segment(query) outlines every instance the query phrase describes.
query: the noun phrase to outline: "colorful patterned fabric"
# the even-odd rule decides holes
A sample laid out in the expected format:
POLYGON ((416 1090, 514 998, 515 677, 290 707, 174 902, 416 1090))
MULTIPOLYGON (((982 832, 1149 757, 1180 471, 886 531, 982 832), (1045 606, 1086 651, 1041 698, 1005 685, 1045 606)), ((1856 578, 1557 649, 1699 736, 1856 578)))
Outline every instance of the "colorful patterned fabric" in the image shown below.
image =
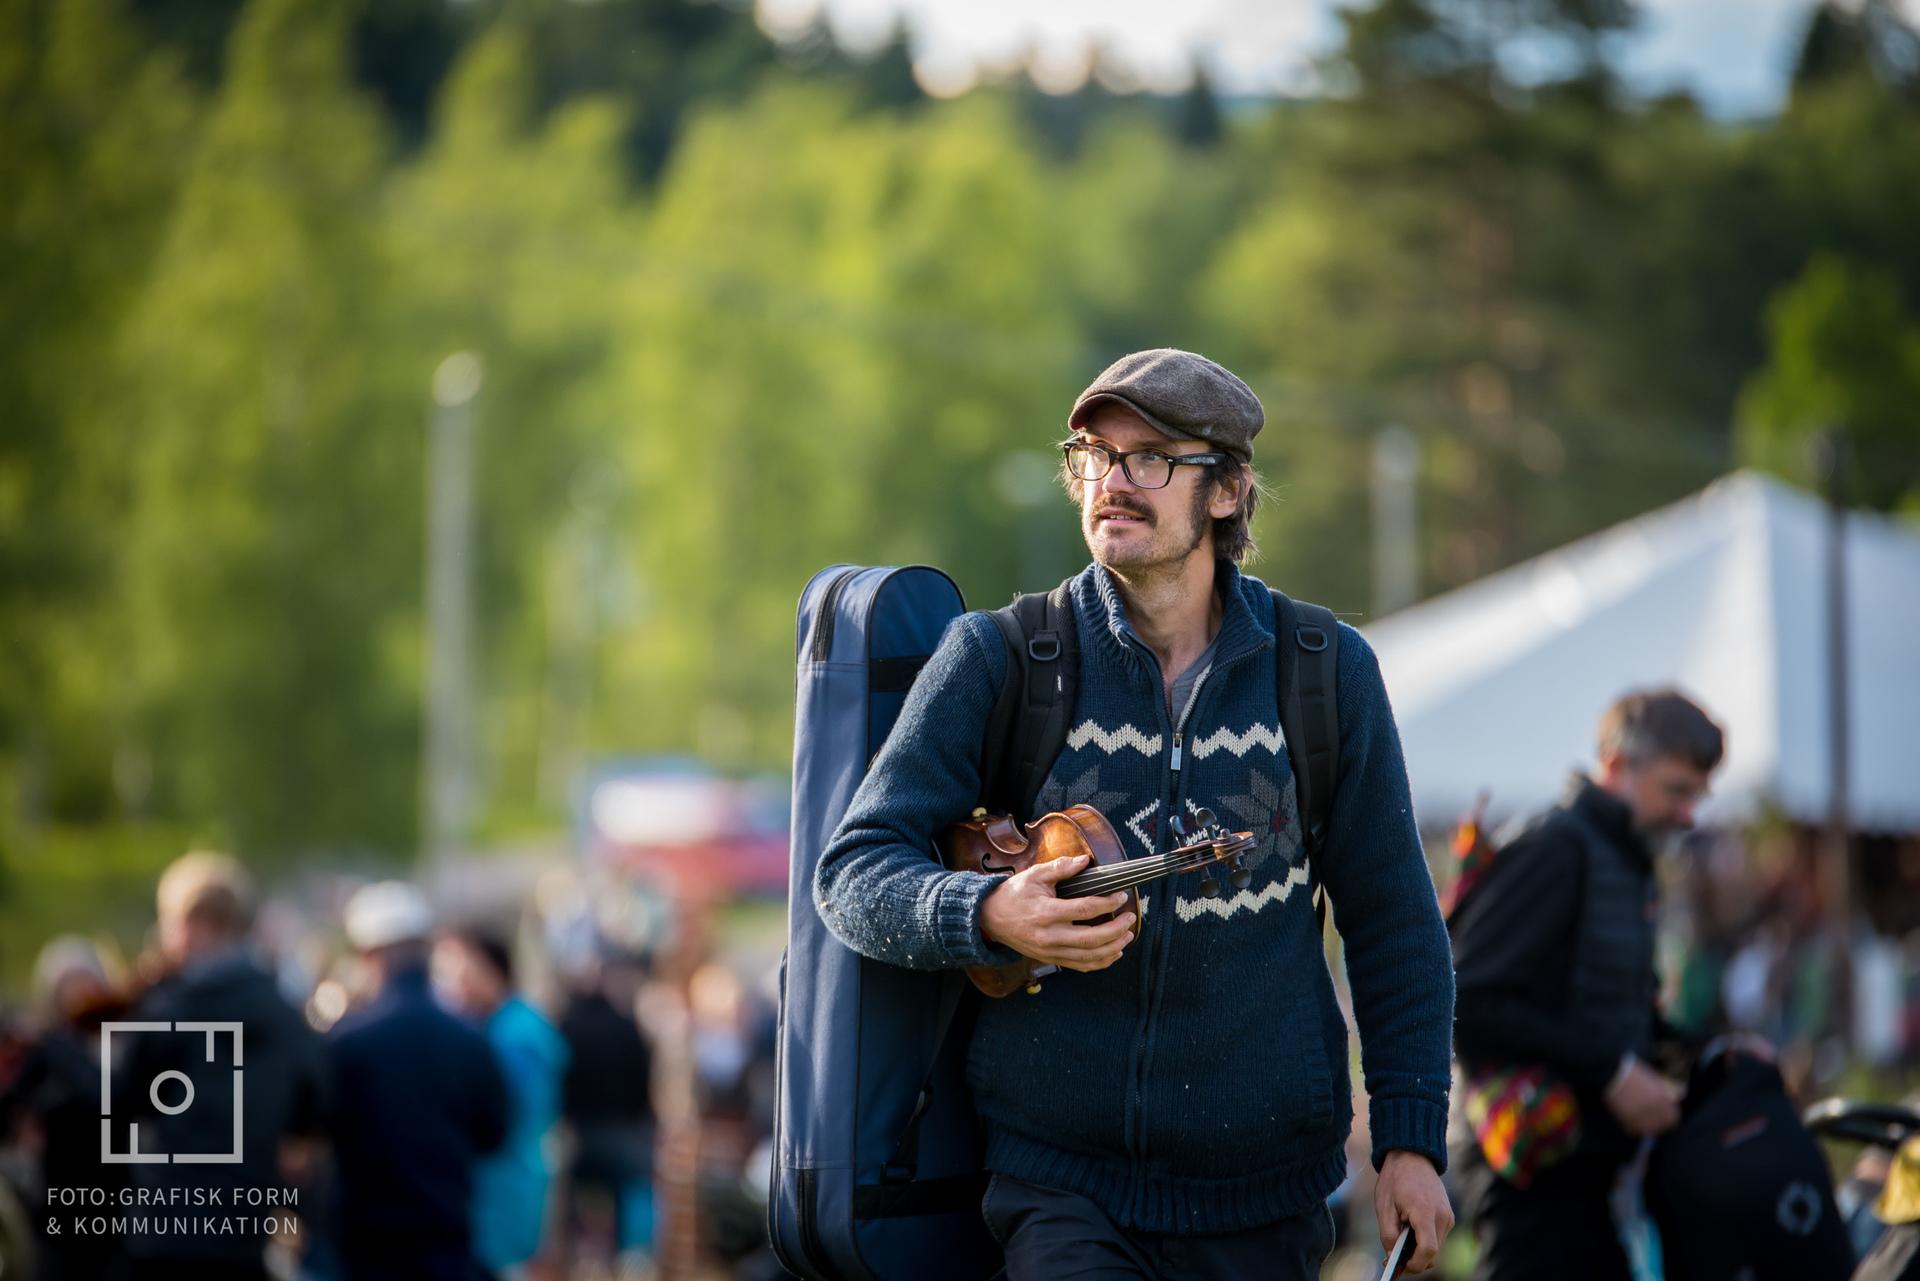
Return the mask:
POLYGON ((1478 1144, 1490 1167, 1505 1180, 1522 1189, 1529 1187, 1537 1173, 1569 1155, 1580 1138, 1580 1109, 1571 1087, 1553 1077, 1544 1067, 1534 1066, 1491 1073, 1467 1080, 1465 1095, 1466 1111, 1478 1144))
POLYGON ((1450 920, 1458 907, 1490 870, 1497 854, 1497 849, 1488 838, 1483 820, 1487 797, 1483 792, 1473 811, 1462 820, 1455 830, 1451 844, 1454 861, 1454 877, 1441 896, 1442 916, 1450 920))

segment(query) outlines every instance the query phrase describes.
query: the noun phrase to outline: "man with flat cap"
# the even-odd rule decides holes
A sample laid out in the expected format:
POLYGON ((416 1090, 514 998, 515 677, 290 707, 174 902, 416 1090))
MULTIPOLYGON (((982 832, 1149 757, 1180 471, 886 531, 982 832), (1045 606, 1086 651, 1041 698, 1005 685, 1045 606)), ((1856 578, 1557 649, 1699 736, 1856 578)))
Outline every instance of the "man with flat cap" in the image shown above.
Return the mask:
POLYGON ((980 802, 988 718, 1015 662, 998 623, 979 611, 956 620, 914 684, 902 714, 819 863, 814 894, 825 921, 855 951, 919 970, 1001 964, 1022 956, 1057 968, 1039 993, 981 1002, 968 1051, 968 1078, 986 1129, 984 1219, 1006 1249, 1010 1281, 1070 1278, 1315 1278, 1334 1241, 1326 1198, 1343 1182, 1352 1109, 1347 1031, 1328 976, 1314 891, 1325 890, 1342 937, 1360 1036, 1382 1245, 1412 1229, 1412 1271, 1430 1267, 1453 1220, 1443 1188, 1453 993, 1449 946, 1416 830, 1396 727, 1372 651, 1351 627, 1300 628, 1304 612, 1242 572, 1258 490, 1252 447, 1264 414, 1251 388, 1220 365, 1190 352, 1164 348, 1127 355, 1100 374, 1071 407, 1063 470, 1093 562, 1058 589, 1077 637, 1077 677, 1066 737, 1031 807, 1034 815, 1084 802, 1108 817, 1131 858, 1174 850, 1207 809, 1258 839, 1230 889, 1189 875, 1144 886, 1138 934, 1120 896, 1061 899, 1053 887, 1085 864, 1066 858, 1009 877, 948 870, 928 856, 934 835, 980 802), (1312 767, 1330 799, 1310 858, 1279 704, 1289 693, 1276 664, 1294 643, 1332 651, 1333 757, 1312 767))

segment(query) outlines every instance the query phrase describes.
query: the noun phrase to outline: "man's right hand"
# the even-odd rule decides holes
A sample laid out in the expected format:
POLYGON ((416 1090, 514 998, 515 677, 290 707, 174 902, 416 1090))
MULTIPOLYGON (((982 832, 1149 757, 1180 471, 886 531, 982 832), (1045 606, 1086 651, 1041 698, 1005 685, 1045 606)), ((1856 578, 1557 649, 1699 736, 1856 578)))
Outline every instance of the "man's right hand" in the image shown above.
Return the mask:
POLYGON ((1084 869, 1091 861, 1085 854, 1040 863, 1014 875, 995 888, 981 904, 981 924, 988 941, 1004 945, 1037 962, 1080 971, 1097 971, 1115 963, 1130 940, 1134 913, 1126 910, 1106 924, 1084 925, 1079 922, 1120 911, 1128 902, 1127 892, 1070 899, 1058 898, 1055 885, 1084 869))
POLYGON ((1605 1103, 1627 1133, 1636 1136, 1660 1135, 1673 1128, 1680 1119, 1681 1089, 1635 1058, 1605 1093, 1605 1103))

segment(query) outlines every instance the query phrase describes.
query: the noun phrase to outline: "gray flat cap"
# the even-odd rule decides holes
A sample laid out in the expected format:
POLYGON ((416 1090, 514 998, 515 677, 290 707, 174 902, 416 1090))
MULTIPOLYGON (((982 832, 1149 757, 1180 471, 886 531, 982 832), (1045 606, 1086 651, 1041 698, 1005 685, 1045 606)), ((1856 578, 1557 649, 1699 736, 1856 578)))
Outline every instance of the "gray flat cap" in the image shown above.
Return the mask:
POLYGON ((1112 363, 1076 400, 1069 417, 1069 428, 1079 430, 1102 404, 1117 403, 1130 409, 1163 434, 1204 441, 1248 463, 1252 457, 1252 441, 1265 423, 1261 403, 1246 383, 1222 366, 1202 356, 1179 349, 1163 348, 1132 353, 1112 363))

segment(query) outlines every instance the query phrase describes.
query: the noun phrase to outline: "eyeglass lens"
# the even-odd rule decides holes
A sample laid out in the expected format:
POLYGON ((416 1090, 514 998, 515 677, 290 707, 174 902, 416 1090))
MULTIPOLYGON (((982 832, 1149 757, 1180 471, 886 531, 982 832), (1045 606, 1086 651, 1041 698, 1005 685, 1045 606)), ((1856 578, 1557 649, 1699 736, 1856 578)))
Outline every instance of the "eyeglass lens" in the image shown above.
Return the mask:
POLYGON ((1090 444, 1075 444, 1067 450, 1069 470, 1078 479, 1089 481, 1101 479, 1109 472, 1117 456, 1120 461, 1125 475, 1132 484, 1145 488, 1163 488, 1170 479, 1173 465, 1165 455, 1155 451, 1139 451, 1119 455, 1101 446, 1090 444))

